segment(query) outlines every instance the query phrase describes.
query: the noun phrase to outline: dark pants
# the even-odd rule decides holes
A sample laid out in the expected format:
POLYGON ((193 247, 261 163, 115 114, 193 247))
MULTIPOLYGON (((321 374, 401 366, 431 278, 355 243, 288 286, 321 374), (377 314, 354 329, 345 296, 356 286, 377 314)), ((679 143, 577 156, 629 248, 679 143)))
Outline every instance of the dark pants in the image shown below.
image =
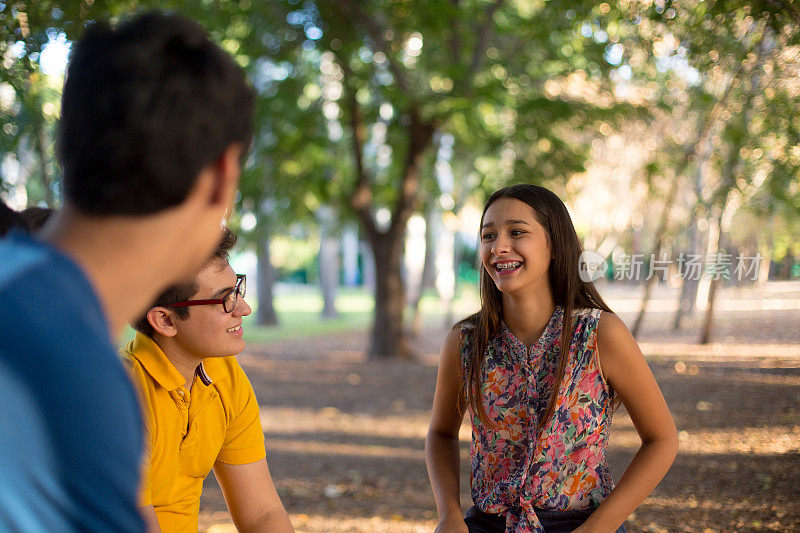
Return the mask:
MULTIPOLYGON (((569 533, 586 521, 594 509, 567 511, 552 511, 535 508, 535 513, 547 533, 569 533)), ((470 533, 504 533, 506 520, 505 515, 485 513, 476 506, 471 506, 464 517, 470 533)), ((626 533, 624 524, 615 533, 626 533)))

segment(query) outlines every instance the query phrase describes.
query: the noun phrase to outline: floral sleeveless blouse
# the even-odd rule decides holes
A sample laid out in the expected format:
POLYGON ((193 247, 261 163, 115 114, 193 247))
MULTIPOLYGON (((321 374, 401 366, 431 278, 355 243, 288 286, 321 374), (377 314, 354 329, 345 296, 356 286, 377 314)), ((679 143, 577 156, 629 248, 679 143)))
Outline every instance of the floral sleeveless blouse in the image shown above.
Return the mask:
MULTIPOLYGON (((614 405, 614 391, 602 375, 597 354, 596 333, 600 309, 582 309, 573 314, 573 334, 564 380, 559 390, 554 412, 548 420, 542 420, 550 400, 558 362, 563 309, 557 306, 539 340, 529 349, 513 335, 503 322, 499 333, 490 343, 485 354, 481 376, 484 407, 495 428, 487 428, 476 415, 472 415, 471 478, 472 500, 482 511, 506 515, 506 533, 544 533, 533 508, 558 511, 597 507, 615 487, 605 458, 614 405), (536 435, 543 424, 540 440, 536 435)), ((464 325, 461 330, 461 356, 463 368, 468 368, 472 327, 464 325)))

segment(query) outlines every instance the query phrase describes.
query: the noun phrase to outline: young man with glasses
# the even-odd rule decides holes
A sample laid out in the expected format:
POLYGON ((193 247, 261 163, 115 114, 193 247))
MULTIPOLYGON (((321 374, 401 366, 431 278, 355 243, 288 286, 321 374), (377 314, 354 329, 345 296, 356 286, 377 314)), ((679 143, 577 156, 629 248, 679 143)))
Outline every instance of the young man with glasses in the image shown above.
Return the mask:
POLYGON ((196 532, 203 480, 213 468, 235 525, 241 531, 284 533, 293 530, 273 484, 265 457, 264 437, 260 421, 258 404, 253 389, 234 356, 244 349, 242 321, 252 311, 244 299, 246 284, 245 275, 235 274, 228 262, 228 254, 236 241, 235 235, 226 228, 223 238, 208 263, 193 280, 169 287, 134 325, 137 332, 124 351, 143 405, 148 450, 140 500, 145 516, 151 524, 150 531, 196 532))

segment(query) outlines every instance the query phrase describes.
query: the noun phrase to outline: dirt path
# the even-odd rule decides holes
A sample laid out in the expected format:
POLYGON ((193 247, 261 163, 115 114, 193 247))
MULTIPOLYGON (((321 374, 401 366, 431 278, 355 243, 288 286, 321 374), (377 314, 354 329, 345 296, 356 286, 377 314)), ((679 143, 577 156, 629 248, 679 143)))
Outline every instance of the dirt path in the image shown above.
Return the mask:
MULTIPOLYGON (((647 322, 641 344, 672 411, 680 432, 680 454, 666 478, 628 521, 628 531, 800 531, 800 327, 800 284, 770 284, 760 297, 743 291, 725 293, 715 344, 707 348, 693 344, 700 318, 695 318, 692 332, 674 335, 668 327, 672 313, 665 307, 670 293, 657 294, 655 311, 647 322)), ((366 333, 349 333, 314 339, 250 347, 240 358, 259 396, 271 471, 298 532, 398 532, 433 531, 437 517, 426 473, 423 448, 435 381, 437 352, 445 329, 430 329, 416 343, 418 361, 370 361, 365 359, 366 333)), ((639 439, 623 408, 615 414, 609 457, 617 479, 637 449, 639 439)), ((201 528, 212 532, 233 531, 217 484, 209 475, 201 505, 201 528)), ((636 293, 606 291, 611 304, 630 324, 636 293)), ((462 505, 469 506, 466 487, 469 428, 462 427, 462 505)))

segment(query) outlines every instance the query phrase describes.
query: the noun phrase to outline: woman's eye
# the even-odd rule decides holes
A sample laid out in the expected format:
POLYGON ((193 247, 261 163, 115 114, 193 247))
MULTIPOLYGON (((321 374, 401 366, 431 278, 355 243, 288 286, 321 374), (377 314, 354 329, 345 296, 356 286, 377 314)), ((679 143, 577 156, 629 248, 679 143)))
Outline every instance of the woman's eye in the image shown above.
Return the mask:
POLYGON ((519 236, 525 233, 524 231, 520 230, 512 230, 510 233, 511 236, 519 236))
POLYGON ((482 236, 482 240, 489 240, 493 238, 494 236, 494 234, 490 233, 484 233, 482 236))

